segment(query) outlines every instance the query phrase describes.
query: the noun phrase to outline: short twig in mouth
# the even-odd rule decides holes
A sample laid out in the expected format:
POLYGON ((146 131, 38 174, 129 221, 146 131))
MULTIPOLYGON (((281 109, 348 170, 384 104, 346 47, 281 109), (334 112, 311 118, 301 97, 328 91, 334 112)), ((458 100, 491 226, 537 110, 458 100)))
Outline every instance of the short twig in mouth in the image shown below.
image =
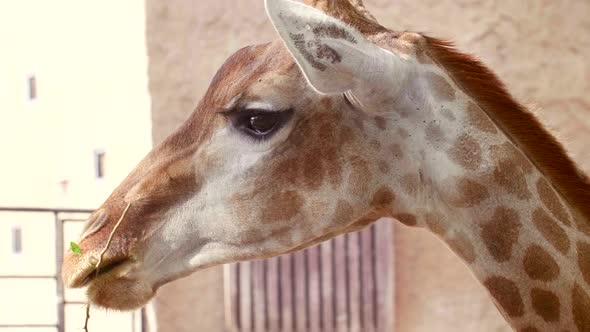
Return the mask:
POLYGON ((115 233, 118 228, 124 219, 131 205, 131 203, 129 203, 123 212, 120 218, 114 227, 110 234, 106 244, 99 256, 98 262, 96 264, 96 275, 100 274, 99 273, 99 269, 102 262, 103 256, 110 246, 115 233))
MULTIPOLYGON (((131 205, 131 201, 125 209, 122 214, 120 218, 115 225, 112 230, 110 234, 106 244, 102 251, 100 252, 98 260, 95 267, 96 269, 95 276, 99 276, 99 269, 102 262, 103 256, 110 246, 115 233, 119 226, 122 222, 128 211, 131 205)), ((86 308, 86 315, 84 327, 84 332, 88 332, 88 323, 90 316, 90 303, 87 303, 86 308)))

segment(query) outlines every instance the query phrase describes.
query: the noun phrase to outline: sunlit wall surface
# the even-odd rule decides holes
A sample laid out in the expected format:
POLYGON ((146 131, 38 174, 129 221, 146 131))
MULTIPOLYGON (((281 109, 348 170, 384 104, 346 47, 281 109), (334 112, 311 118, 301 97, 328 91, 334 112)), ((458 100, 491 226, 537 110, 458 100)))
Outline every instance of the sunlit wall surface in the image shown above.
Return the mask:
MULTIPOLYGON (((145 42, 145 17, 144 2, 107 0, 97 2, 66 0, 47 1, 35 0, 0 1, 0 206, 96 208, 151 148, 150 101, 147 86, 147 60, 145 42)), ((0 275, 53 275, 55 271, 55 245, 53 216, 45 214, 26 214, 0 213, 0 275)), ((0 279, 0 324, 54 324, 56 320, 56 287, 53 279, 0 279)), ((91 326, 96 331, 131 331, 131 316, 94 311, 91 326)), ((70 305, 65 307, 67 331, 77 331, 83 326, 84 310, 83 305, 70 305)), ((64 239, 67 243, 77 237, 82 223, 66 223, 64 239)), ((82 291, 66 291, 67 301, 85 301, 82 291)), ((52 331, 56 329, 21 329, 1 330, 0 331, 52 331)))

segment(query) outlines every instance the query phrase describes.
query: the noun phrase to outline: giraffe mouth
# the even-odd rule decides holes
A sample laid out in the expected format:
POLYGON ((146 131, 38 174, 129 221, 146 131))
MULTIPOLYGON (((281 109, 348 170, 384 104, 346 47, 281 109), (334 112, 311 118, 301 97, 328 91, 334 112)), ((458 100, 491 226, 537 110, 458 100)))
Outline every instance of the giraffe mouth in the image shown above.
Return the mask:
POLYGON ((72 288, 80 288, 86 286, 90 284, 96 280, 114 272, 121 271, 123 266, 131 262, 130 258, 110 258, 112 259, 107 259, 101 263, 101 264, 98 270, 95 265, 88 263, 87 267, 83 269, 73 276, 68 281, 68 286, 72 288))

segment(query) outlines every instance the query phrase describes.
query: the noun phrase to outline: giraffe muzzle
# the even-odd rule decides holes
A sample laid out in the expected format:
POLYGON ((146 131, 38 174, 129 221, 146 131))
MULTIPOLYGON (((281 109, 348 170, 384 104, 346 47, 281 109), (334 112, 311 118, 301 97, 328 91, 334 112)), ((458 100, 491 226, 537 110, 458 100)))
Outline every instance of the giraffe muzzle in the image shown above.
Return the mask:
POLYGON ((104 276, 111 274, 116 274, 125 270, 125 266, 133 261, 128 258, 117 258, 115 257, 103 260, 100 267, 96 267, 97 259, 91 256, 88 260, 80 264, 78 269, 70 273, 68 273, 67 269, 64 269, 64 280, 67 286, 71 288, 79 288, 87 286, 96 280, 100 279, 104 276))

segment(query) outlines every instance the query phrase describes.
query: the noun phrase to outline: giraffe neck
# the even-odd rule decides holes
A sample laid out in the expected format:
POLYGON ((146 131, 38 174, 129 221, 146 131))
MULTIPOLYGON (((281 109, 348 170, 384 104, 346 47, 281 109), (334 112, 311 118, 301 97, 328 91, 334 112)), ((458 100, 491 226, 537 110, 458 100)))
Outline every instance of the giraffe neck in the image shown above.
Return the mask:
POLYGON ((427 228, 437 235, 460 256, 491 294, 500 310, 515 329, 534 328, 550 331, 560 328, 587 330, 590 323, 590 238, 577 227, 576 214, 557 193, 545 177, 535 166, 488 117, 478 104, 454 85, 444 72, 437 69, 430 69, 421 74, 423 80, 416 83, 416 89, 398 101, 394 111, 388 115, 390 127, 388 141, 401 142, 392 146, 390 153, 403 155, 395 161, 395 168, 411 171, 386 180, 396 188, 400 188, 394 217, 404 223, 427 228), (435 96, 420 93, 425 81, 435 96))

